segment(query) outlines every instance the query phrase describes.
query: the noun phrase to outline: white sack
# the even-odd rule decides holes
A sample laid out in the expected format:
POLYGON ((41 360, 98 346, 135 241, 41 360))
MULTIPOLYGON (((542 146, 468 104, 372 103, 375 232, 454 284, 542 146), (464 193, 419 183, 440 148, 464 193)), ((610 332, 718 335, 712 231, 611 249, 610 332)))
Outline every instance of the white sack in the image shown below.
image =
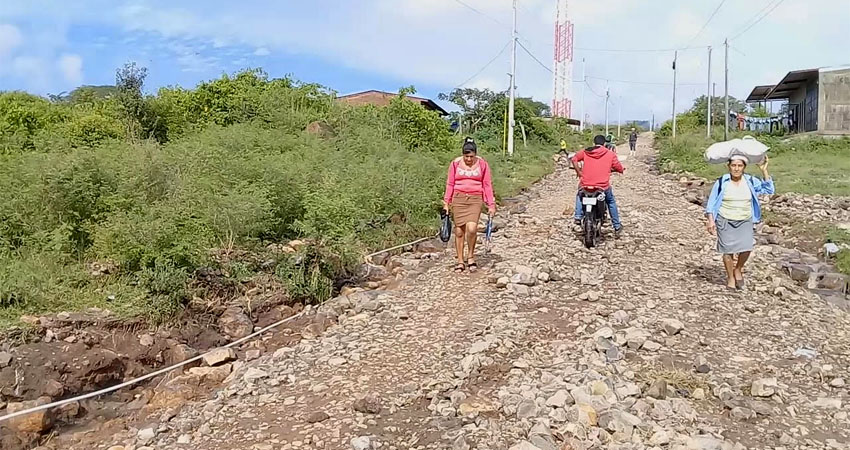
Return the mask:
POLYGON ((704 156, 707 163, 714 164, 726 164, 732 156, 738 155, 746 157, 749 165, 759 164, 764 161, 765 155, 769 148, 751 136, 745 136, 741 139, 735 139, 728 141, 715 143, 706 150, 704 156))

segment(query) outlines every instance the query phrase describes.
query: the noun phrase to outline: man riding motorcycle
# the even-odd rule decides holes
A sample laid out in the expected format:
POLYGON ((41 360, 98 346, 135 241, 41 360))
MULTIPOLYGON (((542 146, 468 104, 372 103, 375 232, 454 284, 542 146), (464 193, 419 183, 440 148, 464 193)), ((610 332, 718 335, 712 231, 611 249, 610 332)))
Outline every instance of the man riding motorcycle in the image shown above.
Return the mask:
POLYGON ((604 145, 604 146, 610 150, 615 151, 616 151, 616 144, 612 141, 614 141, 613 135, 612 134, 608 134, 604 139, 605 140, 604 145))
POLYGON ((612 171, 624 174, 624 168, 618 159, 615 152, 606 147, 606 138, 600 134, 594 137, 594 146, 580 151, 572 158, 573 168, 580 180, 579 191, 576 197, 575 218, 576 225, 580 225, 584 213, 581 202, 580 193, 582 189, 594 189, 604 191, 606 202, 617 238, 621 235, 623 226, 620 221, 618 209, 612 188, 610 184, 610 175, 612 171), (580 161, 584 164, 579 165, 580 161))

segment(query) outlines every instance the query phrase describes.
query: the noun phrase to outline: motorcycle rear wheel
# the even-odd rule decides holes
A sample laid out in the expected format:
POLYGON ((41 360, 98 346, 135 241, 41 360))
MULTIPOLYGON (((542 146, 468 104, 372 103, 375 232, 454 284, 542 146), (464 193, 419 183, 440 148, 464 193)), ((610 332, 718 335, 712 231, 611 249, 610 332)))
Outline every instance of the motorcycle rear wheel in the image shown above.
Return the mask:
POLYGON ((583 233, 583 239, 585 247, 589 249, 595 246, 597 239, 596 240, 597 227, 594 220, 591 216, 591 214, 586 214, 583 219, 582 223, 583 233))

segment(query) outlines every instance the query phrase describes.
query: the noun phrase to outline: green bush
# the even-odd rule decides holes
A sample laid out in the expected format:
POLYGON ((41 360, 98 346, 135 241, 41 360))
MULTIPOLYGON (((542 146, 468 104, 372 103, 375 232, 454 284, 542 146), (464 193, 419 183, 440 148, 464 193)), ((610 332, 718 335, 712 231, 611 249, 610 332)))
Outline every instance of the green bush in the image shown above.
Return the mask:
POLYGON ((210 227, 183 205, 164 202, 149 206, 146 210, 116 213, 95 228, 93 236, 92 252, 98 258, 112 260, 118 263, 122 270, 132 272, 159 266, 173 266, 179 268, 193 269, 204 265, 209 259, 208 251, 215 243, 210 227))
POLYGON ((147 267, 138 272, 139 285, 147 291, 150 303, 147 309, 148 313, 148 319, 155 324, 161 324, 177 316, 183 309, 189 297, 187 287, 188 272, 184 269, 167 264, 157 264, 153 267, 147 267))

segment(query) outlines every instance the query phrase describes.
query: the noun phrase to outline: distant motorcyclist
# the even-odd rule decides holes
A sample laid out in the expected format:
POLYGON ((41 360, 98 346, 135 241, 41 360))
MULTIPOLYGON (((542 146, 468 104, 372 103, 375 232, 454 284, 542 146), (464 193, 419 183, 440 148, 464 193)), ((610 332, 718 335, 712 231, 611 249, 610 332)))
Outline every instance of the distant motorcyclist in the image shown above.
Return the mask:
POLYGON ((613 135, 609 133, 608 135, 604 137, 604 142, 605 140, 604 146, 610 150, 615 151, 616 151, 616 145, 614 141, 613 135))
POLYGON ((581 225, 581 221, 584 212, 581 203, 580 193, 582 188, 598 189, 604 191, 606 202, 614 229, 617 236, 621 235, 623 226, 620 221, 619 214, 613 191, 610 184, 610 175, 612 171, 624 174, 624 168, 618 159, 616 153, 606 146, 606 137, 597 134, 594 138, 594 146, 578 152, 572 159, 574 169, 580 180, 579 190, 577 194, 574 219, 577 225, 581 225), (583 161, 583 165, 578 164, 583 161))

